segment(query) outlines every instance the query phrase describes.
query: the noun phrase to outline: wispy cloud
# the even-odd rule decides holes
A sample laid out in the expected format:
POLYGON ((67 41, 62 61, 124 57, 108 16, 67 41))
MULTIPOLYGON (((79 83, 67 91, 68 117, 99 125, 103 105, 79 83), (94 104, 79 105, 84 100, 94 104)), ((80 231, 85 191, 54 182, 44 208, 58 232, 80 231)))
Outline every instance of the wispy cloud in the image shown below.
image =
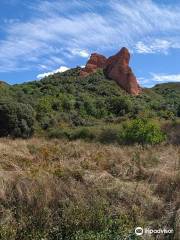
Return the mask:
POLYGON ((158 74, 152 73, 152 79, 153 81, 161 83, 162 82, 180 82, 180 74, 171 74, 173 75, 169 74, 171 75, 162 74, 158 74))
POLYGON ((139 77, 138 79, 140 83, 142 86, 151 87, 157 84, 161 83, 176 82, 180 82, 180 73, 176 74, 170 74, 154 73, 150 73, 148 77, 144 78, 146 77, 139 77))
POLYGON ((152 41, 154 42, 149 41, 148 43, 144 43, 140 41, 135 45, 135 48, 138 53, 148 54, 151 53, 149 54, 162 53, 167 54, 169 49, 172 48, 173 48, 173 46, 172 42, 171 42, 167 40, 160 39, 156 39, 154 40, 152 41))
POLYGON ((83 58, 88 58, 90 54, 89 53, 87 50, 83 49, 84 50, 78 49, 74 48, 76 49, 69 49, 70 53, 74 56, 79 56, 83 58))
POLYGON ((11 21, 5 25, 5 30, 6 35, 0 41, 0 72, 12 71, 24 68, 36 68, 40 64, 49 66, 49 69, 55 68, 60 64, 66 64, 68 58, 87 57, 91 51, 98 51, 103 52, 107 50, 116 50, 124 45, 132 49, 138 53, 167 53, 170 48, 179 48, 180 32, 180 25, 176 23, 180 22, 180 5, 176 4, 162 5, 150 0, 130 0, 124 1, 112 0, 103 2, 103 7, 101 1, 95 0, 92 2, 81 0, 64 1, 55 0, 53 1, 48 0, 39 2, 39 4, 34 5, 29 3, 32 13, 32 17, 24 22, 16 22, 11 21))
POLYGON ((50 75, 55 74, 53 73, 63 72, 67 71, 69 68, 65 66, 61 66, 61 67, 53 71, 49 72, 42 73, 37 75, 37 79, 41 79, 50 75))

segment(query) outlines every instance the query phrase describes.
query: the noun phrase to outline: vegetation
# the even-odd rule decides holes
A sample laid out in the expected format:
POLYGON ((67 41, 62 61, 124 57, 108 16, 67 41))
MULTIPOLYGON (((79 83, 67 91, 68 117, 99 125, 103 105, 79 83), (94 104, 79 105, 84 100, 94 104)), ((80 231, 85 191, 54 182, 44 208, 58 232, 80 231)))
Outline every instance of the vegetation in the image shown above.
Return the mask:
MULTIPOLYGON (((179 118, 180 96, 180 84, 164 84, 158 85, 151 89, 144 89, 142 94, 136 97, 131 96, 124 91, 113 81, 106 79, 101 70, 84 78, 78 76, 80 68, 75 68, 63 73, 58 73, 47 77, 41 80, 13 86, 3 84, 0 87, 0 101, 4 101, 9 102, 9 105, 16 104, 25 104, 32 107, 36 113, 35 128, 37 134, 47 135, 48 132, 52 137, 52 132, 61 132, 61 136, 70 129, 76 132, 75 128, 84 127, 101 126, 113 124, 118 124, 120 128, 123 122, 127 122, 132 119, 147 119, 150 123, 146 123, 150 127, 152 119, 156 119, 162 128, 165 121, 175 121, 179 118)), ((125 142, 132 142, 157 143, 164 139, 159 136, 161 138, 155 141, 146 139, 142 140, 135 139, 131 141, 131 138, 125 142)), ((93 132, 88 138, 92 139, 93 132)), ((21 136, 21 134, 16 134, 16 136, 21 136)), ((86 129, 85 131, 90 131, 86 129)))
POLYGON ((180 166, 179 158, 180 128, 180 83, 157 85, 151 89, 143 89, 143 93, 138 96, 130 96, 113 81, 106 79, 101 70, 84 78, 79 77, 79 67, 62 73, 58 73, 37 81, 11 86, 4 83, 0 85, 0 200, 0 239, 5 240, 112 240, 126 239, 133 240, 139 239, 133 231, 138 226, 155 228, 174 228, 174 234, 170 235, 156 236, 152 235, 149 239, 178 239, 178 217, 180 182, 179 174, 180 166))
MULTIPOLYGON (((59 140, 48 141, 34 138, 29 140, 20 140, 0 139, 1 174, 0 189, 0 240, 14 240, 18 239, 25 240, 59 239, 70 240, 91 240, 138 239, 134 234, 134 228, 138 226, 148 226, 156 229, 160 227, 172 228, 177 232, 175 218, 179 200, 178 196, 180 183, 179 172, 179 148, 173 145, 163 146, 155 146, 144 148, 140 146, 128 146, 122 147, 76 141, 70 142, 59 140)), ((163 239, 173 239, 173 235, 163 235, 163 239)), ((150 239, 156 239, 156 235, 150 239)))
POLYGON ((7 101, 3 102, 0 102, 0 136, 7 136, 18 137, 27 138, 32 136, 33 132, 33 127, 35 119, 34 116, 35 115, 33 110, 31 106, 26 104, 21 103, 5 102, 7 101))
POLYGON ((125 125, 123 130, 122 133, 122 139, 123 139, 125 143, 130 143, 149 144, 156 144, 160 143, 165 140, 165 134, 161 131, 160 127, 156 124, 147 120, 148 119, 136 119, 125 125))

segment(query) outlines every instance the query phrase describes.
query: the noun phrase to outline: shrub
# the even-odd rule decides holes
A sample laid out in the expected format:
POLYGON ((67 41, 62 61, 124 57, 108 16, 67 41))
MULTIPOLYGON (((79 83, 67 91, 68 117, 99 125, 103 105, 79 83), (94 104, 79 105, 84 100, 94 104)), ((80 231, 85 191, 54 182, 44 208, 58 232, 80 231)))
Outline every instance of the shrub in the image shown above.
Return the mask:
POLYGON ((42 97, 44 98, 41 98, 38 102, 36 109, 38 113, 47 113, 51 111, 51 105, 50 98, 46 97, 42 97))
POLYGON ((71 139, 73 140, 80 139, 84 139, 91 140, 95 138, 96 137, 90 129, 86 128, 82 128, 77 130, 72 134, 71 139))
POLYGON ((77 113, 78 112, 72 111, 71 112, 69 115, 69 122, 74 126, 85 126, 92 125, 92 124, 89 119, 88 120, 86 114, 84 117, 77 113))
POLYGON ((39 122, 41 127, 43 130, 47 130, 48 128, 53 127, 56 125, 56 120, 57 119, 53 118, 54 117, 50 115, 47 115, 43 116, 39 122))
POLYGON ((71 97, 67 95, 66 97, 66 95, 62 95, 60 98, 61 103, 62 105, 63 111, 67 111, 68 112, 72 110, 73 110, 75 102, 74 101, 71 97))
POLYGON ((51 129, 48 134, 49 139, 50 138, 65 139, 71 139, 71 131, 69 130, 70 131, 63 129, 58 129, 54 128, 56 129, 51 129))
POLYGON ((96 116, 97 112, 96 106, 94 100, 93 102, 93 98, 87 97, 84 99, 84 108, 87 114, 92 116, 96 116))
POLYGON ((48 134, 48 137, 51 138, 63 139, 74 140, 81 139, 88 140, 92 140, 96 138, 96 134, 93 130, 88 128, 82 127, 83 128, 73 129, 51 129, 48 134))
POLYGON ((118 133, 116 129, 106 129, 104 130, 103 130, 99 136, 98 140, 102 143, 112 143, 117 142, 119 141, 119 137, 118 133))
POLYGON ((131 111, 132 109, 132 104, 130 100, 126 97, 125 96, 123 97, 113 97, 110 99, 108 101, 109 108, 110 112, 111 112, 118 116, 122 116, 131 111))
POLYGON ((139 143, 142 144, 157 144, 165 140, 165 134, 163 133, 158 125, 154 123, 149 120, 145 119, 136 119, 124 125, 124 130, 121 135, 122 141, 127 144, 139 143))
POLYGON ((176 145, 180 144, 180 122, 176 121, 178 122, 175 121, 171 123, 166 123, 163 127, 163 131, 166 133, 167 137, 167 142, 173 144, 178 144, 176 145))
POLYGON ((32 136, 33 132, 34 121, 35 121, 34 115, 35 115, 34 111, 30 105, 23 104, 21 103, 5 102, 1 102, 0 105, 0 136, 7 136, 28 138, 28 137, 32 136))
POLYGON ((61 105, 60 101, 56 100, 55 99, 52 103, 52 108, 54 111, 58 111, 61 110, 61 105))

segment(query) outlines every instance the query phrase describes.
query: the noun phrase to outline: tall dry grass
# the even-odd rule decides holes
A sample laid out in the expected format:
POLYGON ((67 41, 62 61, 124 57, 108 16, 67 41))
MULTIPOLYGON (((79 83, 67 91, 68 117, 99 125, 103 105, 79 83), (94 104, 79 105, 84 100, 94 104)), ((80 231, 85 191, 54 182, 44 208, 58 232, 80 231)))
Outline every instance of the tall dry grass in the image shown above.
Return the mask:
MULTIPOLYGON (((178 239, 179 237, 177 230, 179 226, 176 218, 179 207, 180 179, 179 171, 180 169, 180 147, 171 145, 162 145, 144 148, 140 146, 118 146, 110 145, 106 146, 95 143, 87 143, 79 141, 69 142, 58 140, 48 140, 35 138, 28 140, 20 140, 0 139, 0 239, 73 239, 72 232, 102 232, 106 229, 108 216, 110 216, 110 221, 117 218, 121 225, 122 238, 131 234, 135 226, 147 226, 170 227, 175 228, 177 234, 166 239, 178 239), (58 238, 58 234, 62 235, 58 238)), ((96 238, 78 237, 75 239, 114 239, 109 237, 96 238)), ((162 235, 157 239, 164 239, 162 235)))

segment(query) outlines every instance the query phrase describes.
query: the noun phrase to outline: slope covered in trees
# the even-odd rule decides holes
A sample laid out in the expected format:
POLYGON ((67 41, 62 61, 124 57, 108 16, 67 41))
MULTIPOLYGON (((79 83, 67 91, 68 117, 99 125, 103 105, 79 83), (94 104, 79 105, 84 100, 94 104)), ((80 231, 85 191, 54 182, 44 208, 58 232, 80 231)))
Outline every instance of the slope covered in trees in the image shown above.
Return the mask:
MULTIPOLYGON (((90 128, 100 126, 112 126, 138 118, 154 120, 158 122, 169 121, 178 121, 180 112, 180 83, 162 84, 149 89, 143 89, 143 93, 138 96, 131 96, 119 87, 114 81, 106 79, 102 70, 100 70, 86 77, 79 77, 80 68, 78 67, 62 73, 57 73, 47 77, 39 81, 35 81, 13 86, 2 84, 0 87, 0 103, 5 105, 13 103, 15 108, 20 104, 29 105, 35 113, 34 127, 36 133, 45 134, 55 132, 61 131, 59 135, 63 135, 61 130, 66 132, 64 135, 68 136, 67 129, 76 129, 82 127, 90 128)), ((27 125, 27 122, 23 124, 27 125)))

